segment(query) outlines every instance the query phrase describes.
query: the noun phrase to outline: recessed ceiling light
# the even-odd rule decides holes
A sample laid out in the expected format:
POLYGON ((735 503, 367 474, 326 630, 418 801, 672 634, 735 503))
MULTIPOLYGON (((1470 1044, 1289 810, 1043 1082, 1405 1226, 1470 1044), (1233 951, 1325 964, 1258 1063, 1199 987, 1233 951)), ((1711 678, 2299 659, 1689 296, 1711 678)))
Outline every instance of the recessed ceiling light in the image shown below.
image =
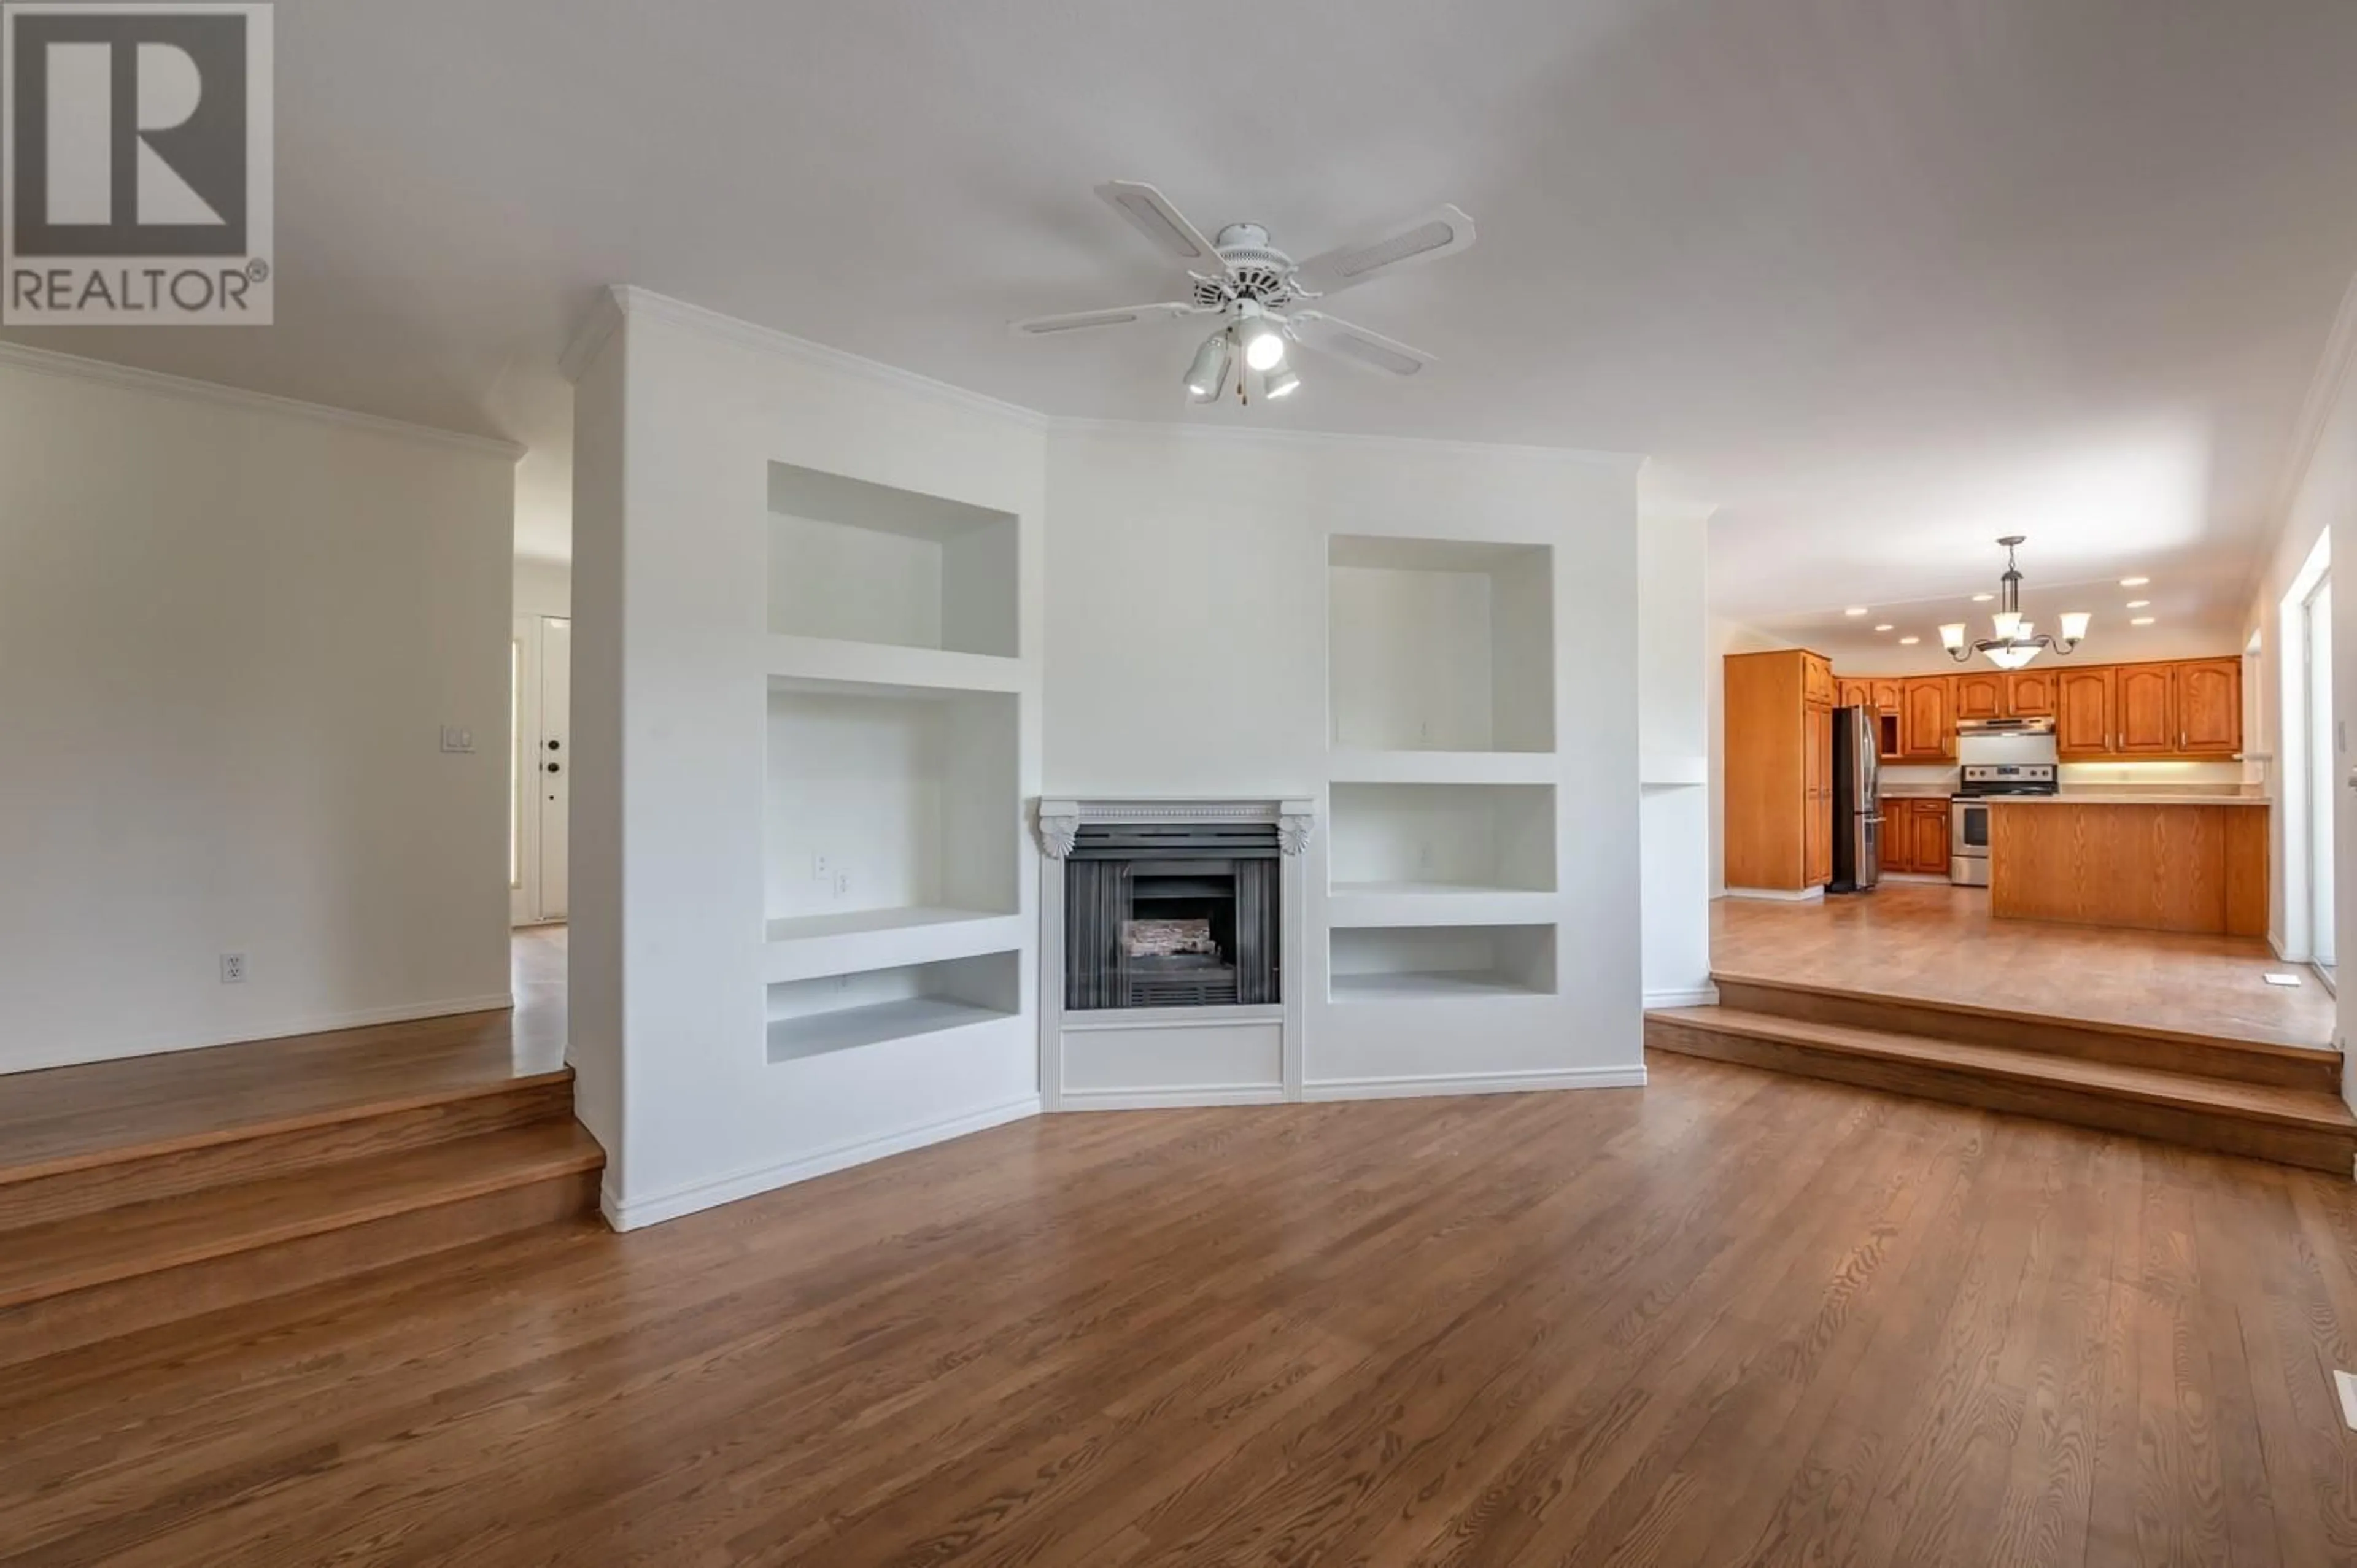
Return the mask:
POLYGON ((1921 637, 1910 635, 1899 639, 1900 645, 1915 645, 1921 643, 1921 637))
POLYGON ((2126 602, 2126 607, 2132 610, 2148 607, 2151 602, 2147 599, 2138 599, 2126 602))
POLYGON ((2120 580, 2119 585, 2130 588, 2143 586, 2148 584, 2150 580, 2147 576, 2128 576, 2120 580))
POLYGON ((2130 625, 2139 627, 2154 625, 2157 618, 2148 616, 2131 618, 2130 625))
POLYGON ((1878 632, 1889 632, 1895 628, 1891 623, 1882 623, 1878 625, 1873 628, 1878 632))
POLYGON ((1867 614, 1868 610, 1867 607, 1850 607, 1846 609, 1845 614, 1850 617, 1862 617, 1867 614))
POLYGON ((1972 596, 1972 603, 1985 603, 1993 601, 1995 597, 1994 594, 1982 593, 1972 596))

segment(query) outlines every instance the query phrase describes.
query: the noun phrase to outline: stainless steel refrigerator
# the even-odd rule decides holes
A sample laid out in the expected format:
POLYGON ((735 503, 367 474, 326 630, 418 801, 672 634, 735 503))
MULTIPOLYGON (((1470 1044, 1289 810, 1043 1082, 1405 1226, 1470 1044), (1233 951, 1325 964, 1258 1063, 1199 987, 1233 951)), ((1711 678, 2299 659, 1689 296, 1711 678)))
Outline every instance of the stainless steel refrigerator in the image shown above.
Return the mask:
POLYGON ((1860 705, 1833 710, 1833 801, 1834 875, 1829 893, 1855 893, 1872 889, 1879 880, 1882 821, 1878 791, 1878 726, 1875 710, 1860 705))

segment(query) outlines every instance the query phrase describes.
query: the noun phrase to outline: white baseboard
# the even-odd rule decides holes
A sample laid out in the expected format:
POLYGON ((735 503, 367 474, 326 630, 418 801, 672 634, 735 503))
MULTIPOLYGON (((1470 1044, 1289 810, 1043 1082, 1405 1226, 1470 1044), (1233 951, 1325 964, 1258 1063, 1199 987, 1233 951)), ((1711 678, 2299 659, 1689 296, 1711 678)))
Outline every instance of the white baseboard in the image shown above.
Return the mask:
POLYGON ((1717 1005, 1719 995, 1715 984, 1693 988, 1653 991, 1643 993, 1642 1005, 1645 1009, 1690 1007, 1717 1005))
POLYGON ((1032 1095, 943 1121, 835 1145, 797 1159, 699 1182, 630 1200, 618 1201, 611 1193, 601 1192, 601 1210, 609 1226, 621 1232, 675 1219, 849 1167, 1040 1114, 1041 1099, 1032 1095))
POLYGON ((1310 1101, 1522 1092, 1563 1090, 1644 1087, 1648 1078, 1642 1064, 1630 1067, 1528 1070, 1471 1075, 1422 1075, 1314 1081, 1305 1084, 1303 1098, 1310 1101))
POLYGON ((28 1071, 200 1049, 250 1041, 274 1039, 471 1013, 509 1010, 515 1004, 512 993, 505 992, 447 998, 402 1005, 264 1021, 197 1036, 173 1035, 97 1047, 60 1046, 0 1060, 0 1073, 28 1071))
POLYGON ((1797 890, 1757 889, 1729 886, 1726 891, 1727 897, 1768 901, 1802 902, 1822 900, 1825 895, 1824 887, 1816 886, 1797 890))
POLYGON ((1286 1093, 1283 1085, 1246 1084, 1127 1088, 1115 1090, 1063 1090, 1057 1112, 1112 1111, 1273 1104, 1285 1102, 1286 1093))

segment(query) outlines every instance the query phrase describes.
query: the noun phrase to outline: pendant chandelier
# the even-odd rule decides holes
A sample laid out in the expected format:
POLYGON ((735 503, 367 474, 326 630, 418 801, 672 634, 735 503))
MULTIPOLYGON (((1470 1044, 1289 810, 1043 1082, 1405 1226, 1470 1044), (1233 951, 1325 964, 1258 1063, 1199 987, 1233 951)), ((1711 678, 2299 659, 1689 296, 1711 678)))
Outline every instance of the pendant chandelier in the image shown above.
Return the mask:
POLYGON ((2022 618, 2019 609, 2020 574, 2013 552, 2027 536, 2002 537, 1996 542, 2007 551, 2007 566, 2000 580, 1999 607, 1992 616, 1995 636, 1967 642, 1965 623, 1950 623, 1940 628, 1943 647, 1958 663, 1969 662, 1975 654, 1985 655, 1999 668, 2017 671, 2048 649, 2061 656, 2072 653, 2085 636, 2091 617, 2087 611, 2063 612, 2061 638, 2035 632, 2032 623, 2022 618))

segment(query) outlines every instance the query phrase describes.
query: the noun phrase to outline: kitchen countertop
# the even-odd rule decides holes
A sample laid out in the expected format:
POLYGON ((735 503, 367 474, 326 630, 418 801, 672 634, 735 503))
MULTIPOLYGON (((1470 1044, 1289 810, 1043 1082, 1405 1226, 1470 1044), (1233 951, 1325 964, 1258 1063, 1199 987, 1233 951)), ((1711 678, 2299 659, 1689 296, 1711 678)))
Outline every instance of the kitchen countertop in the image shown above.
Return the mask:
POLYGON ((1988 796, 1982 799, 1991 804, 2266 806, 2272 803, 2266 797, 2223 791, 2201 792, 2099 788, 2067 789, 2057 795, 1988 796))

